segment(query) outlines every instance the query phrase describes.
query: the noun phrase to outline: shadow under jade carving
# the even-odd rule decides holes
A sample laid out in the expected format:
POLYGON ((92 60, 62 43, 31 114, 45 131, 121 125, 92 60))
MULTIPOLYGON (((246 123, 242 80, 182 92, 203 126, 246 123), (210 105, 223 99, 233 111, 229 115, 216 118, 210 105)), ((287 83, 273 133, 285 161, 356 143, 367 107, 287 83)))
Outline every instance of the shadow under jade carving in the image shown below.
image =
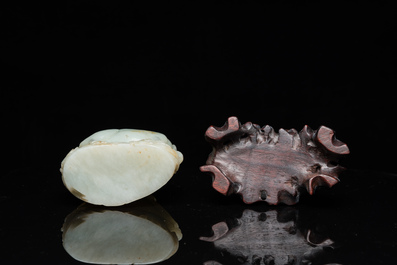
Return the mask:
POLYGON ((307 124, 299 133, 294 129, 287 130, 281 129, 277 133, 271 126, 267 125, 261 128, 259 125, 248 122, 242 125, 236 117, 230 117, 226 123, 221 127, 210 126, 205 133, 205 138, 213 147, 213 151, 209 156, 205 165, 199 168, 204 172, 210 172, 213 176, 212 187, 224 195, 236 193, 241 195, 244 202, 248 204, 258 201, 265 201, 269 204, 274 205, 281 203, 292 205, 298 203, 301 188, 305 188, 311 196, 319 185, 331 187, 339 182, 338 175, 345 169, 338 164, 340 156, 350 154, 347 145, 335 138, 335 131, 322 125, 318 130, 312 130, 307 124))

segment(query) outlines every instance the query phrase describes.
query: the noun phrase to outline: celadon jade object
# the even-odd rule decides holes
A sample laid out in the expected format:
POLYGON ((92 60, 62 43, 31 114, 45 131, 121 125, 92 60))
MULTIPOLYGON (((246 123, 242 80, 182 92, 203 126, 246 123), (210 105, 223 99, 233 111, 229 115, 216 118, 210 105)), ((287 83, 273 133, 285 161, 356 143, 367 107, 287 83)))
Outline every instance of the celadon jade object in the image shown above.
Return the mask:
POLYGON ((176 172, 184 157, 167 138, 164 134, 145 130, 127 129, 109 129, 95 133, 82 141, 78 147, 70 151, 61 163, 62 180, 67 189, 76 197, 88 203, 107 206, 120 206, 138 200, 151 194, 166 184, 176 172))

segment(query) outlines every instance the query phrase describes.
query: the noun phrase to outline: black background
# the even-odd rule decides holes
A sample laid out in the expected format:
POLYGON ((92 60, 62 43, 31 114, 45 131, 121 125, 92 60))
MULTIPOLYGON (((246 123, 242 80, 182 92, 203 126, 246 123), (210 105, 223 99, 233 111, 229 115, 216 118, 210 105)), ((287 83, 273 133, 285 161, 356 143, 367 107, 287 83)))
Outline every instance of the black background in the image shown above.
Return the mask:
MULTIPOLYGON (((96 131, 111 128, 135 128, 163 132, 185 156, 181 169, 159 195, 166 203, 172 193, 183 201, 199 202, 200 198, 210 196, 219 199, 210 186, 210 178, 198 170, 211 150, 203 136, 208 125, 221 126, 232 114, 244 122, 251 121, 260 125, 268 124, 276 128, 295 128, 299 131, 306 124, 316 129, 323 124, 335 130, 338 138, 348 144, 352 153, 342 162, 350 169, 365 171, 367 178, 362 185, 370 185, 373 176, 367 172, 384 172, 397 173, 395 165, 396 133, 393 127, 395 122, 396 54, 397 39, 396 10, 391 1, 302 1, 298 3, 286 1, 223 1, 178 3, 85 1, 81 2, 7 4, 2 11, 4 16, 2 49, 3 71, 1 94, 1 106, 3 143, 2 192, 3 211, 16 208, 30 216, 35 214, 24 199, 37 197, 56 205, 61 202, 63 209, 71 210, 79 204, 63 187, 58 169, 64 156, 82 140, 96 131), (25 196, 14 197, 21 193, 25 196)), ((59 229, 62 221, 48 225, 59 229)))
POLYGON ((202 135, 210 124, 221 126, 229 116, 236 115, 243 122, 250 121, 262 125, 268 124, 276 128, 295 128, 299 130, 306 124, 314 128, 322 124, 334 129, 341 140, 349 144, 355 167, 368 167, 396 172, 391 153, 397 146, 393 128, 396 79, 396 10, 390 3, 378 1, 305 3, 272 2, 262 3, 219 2, 208 4, 120 2, 116 4, 98 1, 91 2, 52 4, 22 4, 5 8, 5 47, 2 52, 6 68, 1 100, 4 132, 19 141, 5 141, 12 166, 29 165, 39 166, 51 156, 53 163, 58 163, 66 152, 91 133, 105 128, 140 128, 164 132, 183 152, 201 152, 205 149, 202 135))

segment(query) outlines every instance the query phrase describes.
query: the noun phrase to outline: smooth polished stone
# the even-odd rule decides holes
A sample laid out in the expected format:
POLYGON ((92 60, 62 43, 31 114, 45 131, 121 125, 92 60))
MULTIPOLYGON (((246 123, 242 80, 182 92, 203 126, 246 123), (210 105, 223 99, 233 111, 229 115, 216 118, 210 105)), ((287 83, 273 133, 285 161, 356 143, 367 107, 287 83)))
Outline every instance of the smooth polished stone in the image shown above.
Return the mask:
POLYGON ((82 141, 80 146, 70 151, 61 164, 61 169, 63 182, 70 192, 78 198, 89 203, 108 206, 117 206, 129 203, 142 198, 151 194, 166 184, 178 169, 180 164, 183 160, 183 156, 167 138, 164 134, 150 131, 127 129, 111 129, 97 132, 82 141))

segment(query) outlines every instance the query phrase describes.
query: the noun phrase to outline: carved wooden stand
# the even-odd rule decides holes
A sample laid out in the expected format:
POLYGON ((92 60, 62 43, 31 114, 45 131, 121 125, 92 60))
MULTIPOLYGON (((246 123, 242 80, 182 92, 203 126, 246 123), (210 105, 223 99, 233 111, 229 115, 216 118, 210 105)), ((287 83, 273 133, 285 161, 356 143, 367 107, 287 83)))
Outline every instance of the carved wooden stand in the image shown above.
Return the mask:
POLYGON ((272 127, 267 125, 261 128, 259 125, 248 122, 242 125, 236 117, 230 117, 223 127, 210 126, 205 133, 205 138, 214 148, 207 160, 206 165, 199 168, 204 172, 210 172, 213 176, 213 188, 225 195, 236 193, 241 195, 245 203, 252 203, 258 201, 265 201, 270 204, 284 203, 290 205, 298 203, 301 186, 305 188, 312 195, 318 186, 332 186, 339 182, 338 174, 345 169, 338 165, 339 156, 349 154, 349 149, 346 144, 336 139, 333 130, 324 126, 314 131, 307 125, 298 133, 295 129, 285 130, 281 128, 277 134, 272 127))

